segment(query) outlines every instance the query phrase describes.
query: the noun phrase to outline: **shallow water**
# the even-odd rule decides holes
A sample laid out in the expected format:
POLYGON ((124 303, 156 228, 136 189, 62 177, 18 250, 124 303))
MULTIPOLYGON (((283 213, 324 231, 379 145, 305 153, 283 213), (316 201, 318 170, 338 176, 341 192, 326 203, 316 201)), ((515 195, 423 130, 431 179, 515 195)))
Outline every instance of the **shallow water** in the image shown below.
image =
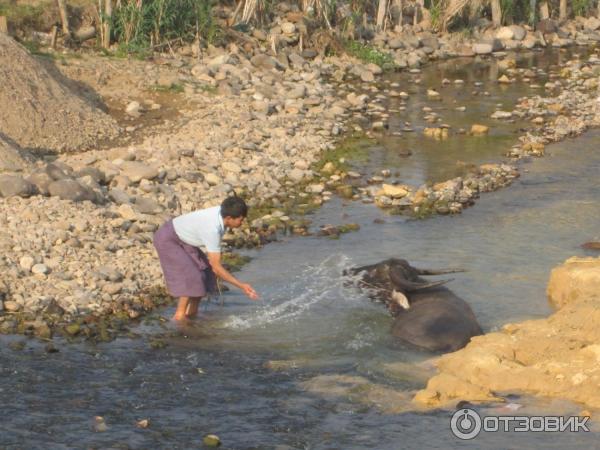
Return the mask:
MULTIPOLYGON (((331 396, 305 390, 302 383, 324 375, 360 376, 377 385, 408 393, 424 384, 421 362, 430 356, 394 343, 389 334, 391 319, 384 309, 341 281, 341 270, 352 265, 371 263, 392 256, 405 258, 415 265, 429 268, 462 267, 467 272, 455 274, 449 287, 469 302, 486 332, 507 322, 547 316, 551 311, 544 296, 550 270, 570 256, 586 254, 578 245, 599 236, 600 130, 585 135, 547 148, 547 157, 520 165, 523 176, 507 189, 485 195, 459 216, 442 216, 420 221, 388 215, 371 205, 334 200, 313 216, 314 224, 358 222, 362 229, 336 240, 314 237, 285 239, 250 255, 257 257, 239 275, 259 289, 263 300, 254 303, 235 293, 226 295, 222 306, 217 300, 203 307, 201 320, 168 340, 168 347, 153 351, 145 339, 120 339, 110 344, 65 346, 56 354, 46 354, 42 345, 30 340, 22 352, 0 345, 0 398, 2 402, 0 448, 199 448, 204 434, 219 434, 225 449, 336 449, 463 448, 597 447, 595 433, 486 433, 469 442, 458 441, 449 431, 450 411, 386 413, 376 403, 364 401, 359 389, 353 395, 331 396), (109 429, 102 433, 92 432, 93 416, 103 416, 109 429), (292 360, 284 371, 269 368, 268 361, 292 360), (389 372, 389 363, 407 362, 401 372, 389 372), (150 419, 148 429, 136 429, 136 420, 150 419), (375 218, 384 218, 385 224, 372 223, 375 218)), ((394 158, 394 145, 373 150, 368 169, 394 166, 408 182, 443 177, 454 159, 475 163, 498 160, 520 124, 497 125, 498 140, 491 139, 487 148, 475 156, 452 140, 432 143, 407 132, 392 139, 414 141, 412 157, 394 158)), ((581 408, 563 402, 513 398, 524 406, 520 413, 577 413, 581 408)), ((497 97, 524 95, 511 89, 503 91, 489 83, 490 103, 478 106, 492 112, 497 97)), ((486 77, 485 67, 463 67, 462 75, 440 74, 472 81, 477 77, 486 77)), ((483 410, 489 415, 497 411, 493 405, 483 410)), ((3 344, 21 337, 2 337, 3 344)), ((424 100, 414 93, 415 106, 424 100)))

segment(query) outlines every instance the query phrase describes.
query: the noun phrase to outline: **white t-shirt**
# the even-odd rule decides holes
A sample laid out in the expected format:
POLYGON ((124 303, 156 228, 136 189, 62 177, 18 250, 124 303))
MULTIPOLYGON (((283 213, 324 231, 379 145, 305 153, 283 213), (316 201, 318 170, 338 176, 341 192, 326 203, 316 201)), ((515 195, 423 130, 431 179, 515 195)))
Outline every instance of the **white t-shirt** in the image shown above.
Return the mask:
POLYGON ((174 230, 179 238, 186 243, 198 247, 204 246, 209 253, 221 253, 221 239, 224 233, 225 228, 221 214, 221 207, 217 206, 209 208, 195 211, 176 217, 173 221, 174 230))

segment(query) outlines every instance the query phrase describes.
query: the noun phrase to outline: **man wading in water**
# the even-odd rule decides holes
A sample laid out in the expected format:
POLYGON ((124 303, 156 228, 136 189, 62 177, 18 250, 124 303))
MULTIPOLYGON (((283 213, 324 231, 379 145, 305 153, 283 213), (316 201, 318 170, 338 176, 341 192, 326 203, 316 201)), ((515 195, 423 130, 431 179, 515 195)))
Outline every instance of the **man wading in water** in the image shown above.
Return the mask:
POLYGON ((180 298, 173 320, 179 321, 196 316, 201 298, 214 291, 216 287, 216 276, 242 290, 251 300, 260 298, 251 285, 240 281, 224 268, 221 262, 221 240, 226 227, 237 228, 241 226, 247 215, 248 208, 243 199, 233 196, 224 200, 220 206, 199 210, 179 216, 163 224, 154 235, 154 245, 157 250, 169 294, 180 298), (207 251, 207 255, 200 249, 203 245, 207 251))

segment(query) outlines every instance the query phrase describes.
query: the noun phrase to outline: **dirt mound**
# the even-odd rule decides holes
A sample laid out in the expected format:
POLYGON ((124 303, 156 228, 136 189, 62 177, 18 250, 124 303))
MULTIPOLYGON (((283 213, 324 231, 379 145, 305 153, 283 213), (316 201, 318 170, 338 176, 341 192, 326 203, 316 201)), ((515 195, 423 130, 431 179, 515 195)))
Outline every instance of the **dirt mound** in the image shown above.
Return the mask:
POLYGON ((0 135, 0 173, 6 171, 10 172, 23 170, 27 167, 29 163, 23 156, 20 150, 9 142, 1 132, 0 135))
POLYGON ((113 119, 96 106, 92 100, 76 94, 70 87, 73 81, 64 79, 57 70, 52 73, 9 36, 0 33, 0 78, 2 85, 0 92, 0 131, 20 146, 24 148, 57 151, 67 151, 84 150, 95 146, 97 141, 115 137, 118 132, 118 127, 113 119))

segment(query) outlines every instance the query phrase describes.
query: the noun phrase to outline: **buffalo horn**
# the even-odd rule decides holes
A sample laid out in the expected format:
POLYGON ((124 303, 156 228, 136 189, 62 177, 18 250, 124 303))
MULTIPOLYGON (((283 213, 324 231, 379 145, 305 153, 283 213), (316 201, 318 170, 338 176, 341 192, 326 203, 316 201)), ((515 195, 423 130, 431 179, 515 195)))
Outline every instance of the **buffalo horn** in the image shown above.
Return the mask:
POLYGON ((458 268, 456 269, 444 269, 436 270, 420 269, 416 269, 415 267, 415 269, 419 275, 438 275, 454 273, 464 272, 467 270, 458 268))
POLYGON ((398 271, 394 270, 390 270, 389 275, 391 280, 394 284, 400 290, 404 292, 410 292, 434 287, 442 285, 452 280, 451 279, 431 282, 413 282, 405 279, 398 271))

